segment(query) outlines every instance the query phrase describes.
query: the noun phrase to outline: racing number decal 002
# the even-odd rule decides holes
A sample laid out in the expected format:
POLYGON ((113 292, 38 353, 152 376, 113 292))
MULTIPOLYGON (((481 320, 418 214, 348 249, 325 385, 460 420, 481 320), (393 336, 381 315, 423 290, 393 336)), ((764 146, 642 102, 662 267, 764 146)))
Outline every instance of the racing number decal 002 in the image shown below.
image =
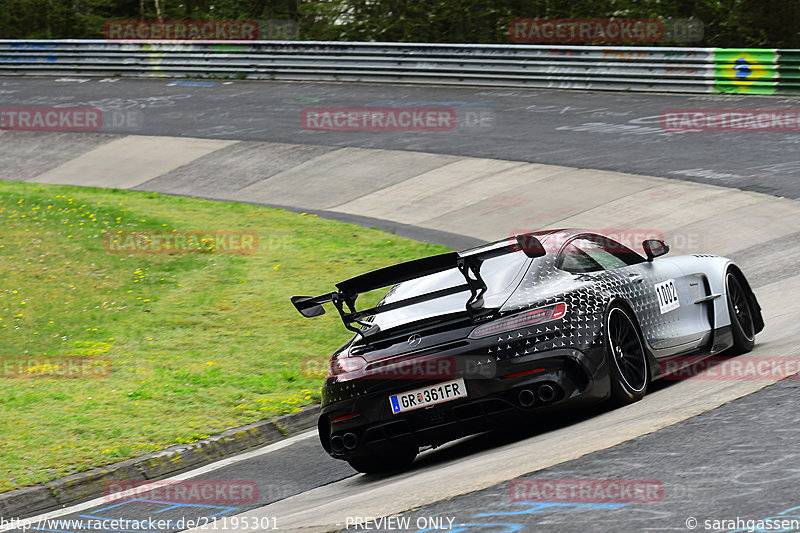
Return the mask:
POLYGON ((655 288, 658 298, 661 315, 678 308, 680 305, 674 279, 669 279, 661 283, 656 284, 655 288))

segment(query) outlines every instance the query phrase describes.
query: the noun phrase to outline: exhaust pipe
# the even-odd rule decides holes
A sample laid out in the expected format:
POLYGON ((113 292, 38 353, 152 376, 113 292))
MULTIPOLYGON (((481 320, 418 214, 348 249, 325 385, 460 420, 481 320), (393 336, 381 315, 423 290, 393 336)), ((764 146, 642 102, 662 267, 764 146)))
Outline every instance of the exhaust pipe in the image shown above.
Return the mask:
POLYGON ((344 442, 342 437, 337 435, 332 437, 330 443, 332 451, 337 453, 341 453, 345 450, 344 442))
POLYGON ((555 390, 551 385, 545 384, 539 387, 538 391, 538 395, 539 399, 543 402, 548 402, 554 399, 555 395, 555 390))
POLYGON ((521 406, 525 407, 529 407, 535 403, 535 395, 530 389, 524 389, 519 392, 518 397, 518 401, 521 406))
POLYGON ((344 447, 348 450, 352 450, 355 449, 358 443, 358 440, 355 434, 351 433, 346 433, 342 438, 344 447))

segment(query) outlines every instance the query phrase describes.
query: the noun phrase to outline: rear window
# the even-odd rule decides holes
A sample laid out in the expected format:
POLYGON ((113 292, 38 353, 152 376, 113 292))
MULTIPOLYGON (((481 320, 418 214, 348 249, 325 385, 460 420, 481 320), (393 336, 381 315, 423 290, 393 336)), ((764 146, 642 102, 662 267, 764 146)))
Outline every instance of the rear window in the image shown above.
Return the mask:
MULTIPOLYGON (((521 252, 517 252, 485 260, 480 271, 487 286, 487 291, 484 297, 486 307, 500 307, 515 288, 514 283, 523 268, 529 263, 530 259, 521 252)), ((410 322, 445 314, 463 311, 470 292, 466 290, 456 294, 417 304, 374 316, 370 321, 384 330, 410 322)), ((383 302, 389 303, 432 292, 441 289, 466 284, 463 276, 456 268, 447 271, 422 277, 393 286, 385 296, 383 302)))

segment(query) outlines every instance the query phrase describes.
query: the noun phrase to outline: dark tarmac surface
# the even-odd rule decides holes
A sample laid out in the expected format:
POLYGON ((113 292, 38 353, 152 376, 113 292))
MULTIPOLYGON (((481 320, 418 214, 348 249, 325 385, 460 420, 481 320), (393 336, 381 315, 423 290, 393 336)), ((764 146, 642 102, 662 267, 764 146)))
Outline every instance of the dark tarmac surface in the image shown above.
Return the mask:
POLYGON ((664 109, 710 109, 771 108, 800 109, 800 97, 654 94, 603 92, 328 83, 249 81, 146 80, 113 78, 1 78, 0 83, 0 107, 97 107, 107 115, 103 132, 393 149, 513 160, 634 173, 709 183, 796 199, 800 197, 800 134, 796 132, 663 132, 659 116, 664 109), (303 130, 302 111, 307 108, 428 107, 453 109, 459 125, 449 132, 340 132, 303 130))
MULTIPOLYGON (((654 433, 521 478, 537 484, 504 484, 416 509, 399 517, 398 521, 408 520, 409 528, 382 528, 371 522, 372 531, 432 531, 423 526, 437 523, 452 524, 450 532, 510 533, 517 531, 555 532, 687 531, 800 531, 800 412, 796 409, 800 380, 788 379, 739 400, 654 433), (634 483, 646 480, 658 489, 652 493, 654 501, 647 501, 647 489, 639 500, 634 496, 620 497, 617 501, 600 503, 567 489, 563 489, 563 497, 543 498, 555 493, 546 480, 592 480, 589 493, 617 494, 604 480, 634 483)), ((345 530, 364 531, 366 524, 345 530)))
MULTIPOLYGON (((638 94, 353 84, 219 81, 201 82, 161 80, 59 81, 52 79, 1 78, 0 107, 90 106, 139 118, 124 128, 104 128, 104 132, 264 141, 409 150, 525 161, 635 173, 702 182, 800 199, 800 135, 793 133, 665 133, 659 129, 658 114, 665 108, 800 107, 800 98, 638 94), (461 123, 451 132, 400 133, 316 132, 302 129, 301 112, 305 107, 453 107, 461 123)), ((348 531, 428 531, 423 526, 452 524, 452 531, 496 533, 516 531, 689 531, 686 520, 694 516, 699 531, 747 531, 748 525, 707 529, 704 520, 800 518, 800 461, 800 415, 795 405, 800 387, 797 380, 788 380, 659 432, 531 475, 529 479, 657 480, 664 493, 659 502, 604 504, 581 501, 546 503, 510 501, 508 483, 409 512, 410 528, 376 528, 376 522, 348 531)), ((328 457, 315 438, 191 479, 224 482, 257 482, 258 498, 245 504, 177 504, 160 501, 109 503, 61 518, 170 519, 172 527, 143 530, 174 531, 181 518, 205 519, 227 517, 356 474, 347 464, 328 457)), ((759 259, 772 247, 795 251, 798 240, 786 239, 754 248, 738 259, 756 287, 797 273, 793 270, 781 270, 759 259)), ((484 436, 443 453, 474 454, 503 440, 496 436, 484 436)), ((86 531, 62 525, 58 527, 39 526, 38 531, 86 531)), ((132 531, 123 527, 101 528, 93 531, 132 531)), ((800 522, 787 529, 768 529, 772 531, 800 531, 800 522)))

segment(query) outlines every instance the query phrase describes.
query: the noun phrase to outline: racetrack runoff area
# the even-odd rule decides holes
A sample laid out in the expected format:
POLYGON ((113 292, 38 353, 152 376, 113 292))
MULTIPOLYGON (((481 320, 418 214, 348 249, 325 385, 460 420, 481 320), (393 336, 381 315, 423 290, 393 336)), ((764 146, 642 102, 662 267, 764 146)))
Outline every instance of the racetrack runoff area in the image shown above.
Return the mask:
MULTIPOLYGON (((740 264, 753 285, 764 312, 767 328, 758 336, 754 357, 798 357, 797 297, 800 281, 795 259, 800 251, 800 205, 795 201, 731 189, 646 176, 536 164, 400 151, 179 138, 99 135, 74 137, 55 151, 53 142, 67 137, 44 134, 4 134, 0 157, 13 162, 1 177, 32 182, 125 188, 285 206, 312 212, 323 210, 341 217, 366 217, 384 220, 384 227, 418 226, 488 240, 546 227, 585 227, 631 237, 658 232, 672 245, 672 253, 711 253, 729 256, 740 264), (14 151, 24 144, 29 149, 52 154, 21 174, 13 167, 14 151)), ((278 517, 281 531, 328 531, 343 528, 348 516, 386 516, 486 487, 597 451, 660 429, 756 391, 776 381, 768 379, 731 381, 692 379, 655 392, 638 403, 537 436, 450 461, 434 463, 390 478, 372 479, 357 475, 245 513, 250 517, 278 517)))

